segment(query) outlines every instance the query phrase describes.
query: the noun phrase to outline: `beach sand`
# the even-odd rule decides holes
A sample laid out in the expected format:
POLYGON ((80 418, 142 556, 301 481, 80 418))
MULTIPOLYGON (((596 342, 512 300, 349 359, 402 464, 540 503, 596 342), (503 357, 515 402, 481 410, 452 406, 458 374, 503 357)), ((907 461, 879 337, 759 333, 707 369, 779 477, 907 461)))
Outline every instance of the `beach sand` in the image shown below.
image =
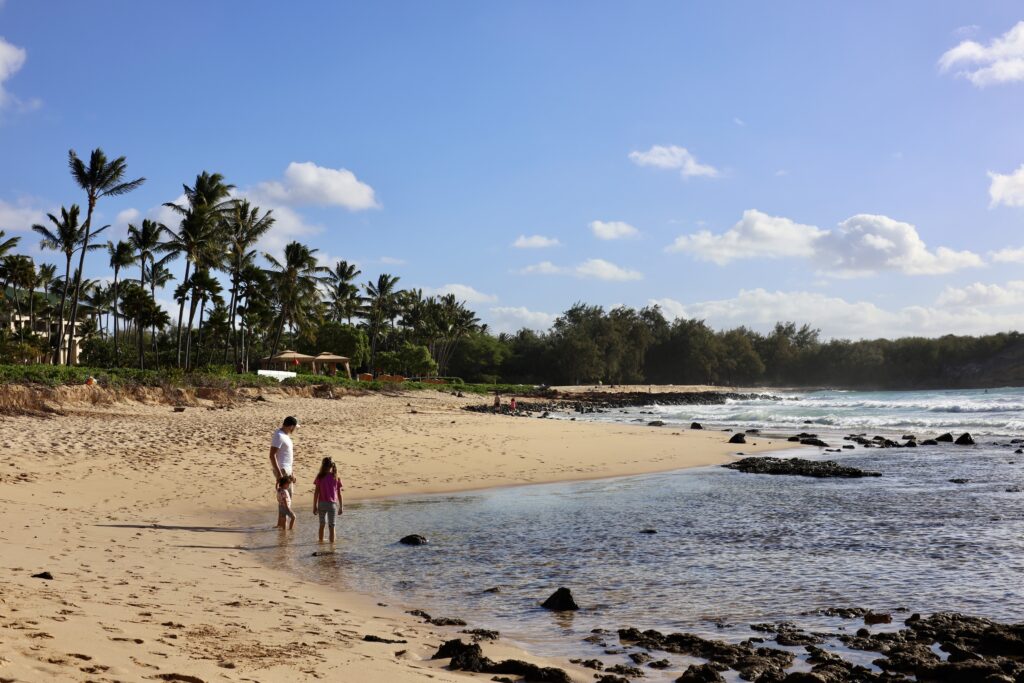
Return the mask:
MULTIPOLYGON (((407 606, 381 606, 377 599, 303 581, 260 565, 247 545, 255 537, 277 544, 275 499, 268 455, 270 434, 285 415, 297 415, 301 425, 295 434, 297 523, 311 525, 311 481, 322 456, 331 455, 339 462, 349 499, 638 474, 725 462, 740 449, 747 454, 791 445, 757 438, 758 445, 730 446, 724 432, 519 418, 470 413, 460 407, 488 399, 423 391, 391 395, 345 396, 336 400, 292 397, 278 392, 220 409, 206 400, 177 413, 170 406, 123 402, 107 405, 67 404, 64 415, 53 417, 0 417, 4 454, 0 474, 0 681, 299 681, 324 679, 366 681, 457 681, 475 677, 443 669, 447 662, 428 659, 443 640, 458 636, 459 629, 428 626, 403 612, 407 606), (409 642, 403 645, 363 642, 365 634, 409 642), (53 574, 53 581, 30 577, 45 570, 53 574)), ((591 680, 593 672, 527 655, 499 642, 483 644, 486 655, 496 659, 511 656, 567 669, 577 681, 591 680)))

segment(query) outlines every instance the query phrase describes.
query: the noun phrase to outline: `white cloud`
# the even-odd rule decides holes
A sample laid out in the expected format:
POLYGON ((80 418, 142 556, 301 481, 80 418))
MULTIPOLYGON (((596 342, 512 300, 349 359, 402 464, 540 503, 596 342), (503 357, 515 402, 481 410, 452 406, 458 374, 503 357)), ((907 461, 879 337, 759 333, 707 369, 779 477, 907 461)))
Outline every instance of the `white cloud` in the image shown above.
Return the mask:
POLYGON ((383 256, 379 258, 379 263, 386 265, 405 265, 406 261, 404 259, 393 257, 387 256, 383 256))
POLYGON ((611 240, 635 237, 639 235, 639 231, 635 227, 628 223, 620 221, 613 221, 607 222, 594 220, 589 225, 590 229, 597 238, 603 240, 611 240))
POLYGON ((880 215, 858 214, 842 222, 832 231, 797 223, 787 218, 772 216, 756 210, 747 210, 737 224, 723 234, 714 234, 706 230, 678 237, 665 251, 691 252, 698 258, 723 265, 739 259, 799 257, 813 259, 820 270, 842 277, 857 276, 885 270, 895 271, 910 275, 941 274, 984 265, 981 257, 970 251, 955 251, 945 247, 929 250, 913 225, 880 215))
POLYGON ((984 311, 978 308, 909 306, 893 310, 884 309, 871 302, 846 300, 842 298, 807 291, 773 292, 760 289, 741 290, 736 297, 685 305, 673 299, 652 299, 649 303, 660 305, 667 316, 703 319, 712 327, 718 329, 745 325, 760 332, 768 332, 777 321, 793 321, 799 324, 807 323, 820 329, 825 338, 867 338, 911 336, 940 336, 946 334, 988 334, 1024 327, 1024 314, 1015 312, 984 311))
POLYGON ((520 235, 515 241, 512 246, 516 248, 525 249, 546 248, 560 246, 560 241, 556 238, 552 238, 540 235, 534 235, 528 236, 524 235, 520 235))
POLYGON ((1006 263, 1024 263, 1024 248, 1005 248, 991 253, 992 260, 995 262, 1006 263))
POLYGON ((492 295, 481 292, 470 286, 462 284, 447 284, 436 288, 424 288, 423 291, 425 295, 442 296, 450 294, 454 294, 457 300, 471 304, 496 302, 498 298, 496 295, 492 295))
POLYGON ((719 235, 703 230, 691 235, 680 236, 665 250, 671 252, 689 252, 701 259, 724 265, 734 260, 751 258, 810 257, 814 254, 814 244, 824 233, 816 227, 797 223, 787 218, 771 216, 757 210, 746 210, 739 222, 726 232, 719 235))
POLYGON ((1024 80, 1024 20, 999 37, 995 38, 986 45, 972 40, 965 40, 943 54, 939 61, 940 70, 945 73, 955 69, 956 75, 966 78, 978 87, 1024 80))
POLYGON ((987 307, 1018 306, 1024 303, 1024 281, 1019 280, 1008 282, 1004 285, 975 283, 959 288, 949 286, 940 294, 936 301, 937 305, 956 308, 967 307, 987 307))
POLYGON ((29 232, 33 224, 44 224, 51 226, 46 218, 46 211, 41 208, 28 198, 23 198, 14 203, 0 199, 0 229, 6 232, 10 238, 12 232, 29 232))
POLYGON ((352 172, 344 168, 334 169, 319 166, 312 162, 291 162, 286 169, 283 181, 270 181, 262 183, 257 188, 259 192, 270 199, 286 204, 295 205, 326 205, 339 206, 355 211, 379 207, 374 190, 371 186, 358 180, 352 172))
POLYGON ((38 99, 22 100, 6 90, 5 83, 26 64, 27 52, 23 49, 12 44, 0 37, 0 109, 9 108, 14 108, 24 111, 38 108, 42 104, 38 99))
POLYGON ((1013 207, 1024 207, 1024 163, 1017 170, 1009 174, 1001 174, 989 171, 988 175, 991 181, 989 191, 991 207, 1002 205, 1013 207))
POLYGON ((734 117, 733 120, 734 124, 738 126, 742 127, 746 126, 746 122, 742 119, 738 117, 734 117))
POLYGON ((127 236, 129 223, 133 223, 141 216, 141 212, 134 208, 129 208, 118 212, 110 228, 104 234, 105 239, 113 241, 124 240, 127 236))
POLYGON ((663 169, 679 170, 684 178, 696 176, 715 177, 719 176, 719 171, 712 166, 699 163, 694 155, 685 148, 674 145, 667 146, 655 145, 646 151, 632 151, 629 155, 630 160, 640 166, 650 166, 663 169))
POLYGON ((512 333, 524 328, 540 331, 545 331, 550 328, 557 316, 547 313, 536 311, 532 311, 524 307, 493 307, 489 309, 492 331, 499 333, 505 332, 512 333))
POLYGON ((603 259, 589 259, 573 267, 565 267, 556 265, 549 261, 545 261, 525 267, 516 272, 525 275, 571 275, 579 278, 612 281, 627 281, 643 279, 642 273, 631 269, 623 268, 603 259))
POLYGON ((643 275, 640 272, 620 267, 612 263, 602 259, 590 259, 576 266, 573 272, 577 277, 586 278, 592 278, 611 281, 626 281, 642 279, 643 275))

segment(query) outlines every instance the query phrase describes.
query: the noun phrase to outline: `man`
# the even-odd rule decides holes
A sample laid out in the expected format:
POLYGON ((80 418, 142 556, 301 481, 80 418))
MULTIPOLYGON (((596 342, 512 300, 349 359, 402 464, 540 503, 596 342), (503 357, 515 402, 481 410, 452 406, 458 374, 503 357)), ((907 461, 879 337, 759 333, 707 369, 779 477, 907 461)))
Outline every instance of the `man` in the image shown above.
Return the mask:
POLYGON ((294 458, 293 453, 293 444, 291 435, 298 426, 298 422, 295 417, 289 416, 284 419, 282 426, 274 432, 270 449, 270 461, 272 465, 274 476, 276 482, 283 476, 292 476, 294 458))

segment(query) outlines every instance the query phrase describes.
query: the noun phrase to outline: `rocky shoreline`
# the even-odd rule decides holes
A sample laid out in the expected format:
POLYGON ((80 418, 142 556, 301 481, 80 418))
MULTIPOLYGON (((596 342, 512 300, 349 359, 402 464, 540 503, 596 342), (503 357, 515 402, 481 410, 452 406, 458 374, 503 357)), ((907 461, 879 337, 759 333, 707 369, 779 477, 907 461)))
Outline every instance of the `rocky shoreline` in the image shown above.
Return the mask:
MULTIPOLYGON (((767 394, 707 391, 693 392, 671 392, 659 393, 637 392, 610 393, 604 392, 563 393, 552 390, 536 395, 536 399, 518 401, 516 414, 527 416, 552 412, 601 413, 619 409, 657 405, 668 406, 699 405, 721 405, 730 400, 744 401, 755 400, 782 400, 778 396, 767 394)), ((466 411, 485 413, 493 412, 494 408, 491 404, 486 403, 464 407, 466 411)), ((508 406, 503 404, 501 412, 508 413, 508 406)))
MULTIPOLYGON (((594 671, 597 683, 626 683, 646 676, 646 670, 683 669, 676 683, 724 683, 723 672, 735 671, 742 680, 757 683, 864 683, 875 682, 1020 683, 1024 680, 1024 623, 1006 624, 958 613, 938 613, 925 617, 913 613, 903 621, 903 628, 892 630, 893 614, 855 607, 825 609, 812 614, 856 622, 833 631, 806 631, 790 622, 750 624, 753 635, 738 642, 710 639, 689 633, 670 633, 627 627, 612 631, 597 628, 584 641, 603 649, 606 656, 622 657, 625 661, 610 664, 599 658, 575 659, 571 663, 594 671), (836 650, 840 648, 878 654, 868 666, 851 662, 836 650), (664 655, 677 655, 688 659, 674 663, 664 655), (685 664, 695 658, 705 662, 685 664)), ((450 670, 511 675, 526 681, 569 683, 573 680, 566 671, 553 667, 540 667, 517 660, 494 661, 485 656, 478 637, 467 643, 458 637, 442 644, 433 659, 450 659, 450 670)), ((494 681, 513 681, 496 675, 494 681)))

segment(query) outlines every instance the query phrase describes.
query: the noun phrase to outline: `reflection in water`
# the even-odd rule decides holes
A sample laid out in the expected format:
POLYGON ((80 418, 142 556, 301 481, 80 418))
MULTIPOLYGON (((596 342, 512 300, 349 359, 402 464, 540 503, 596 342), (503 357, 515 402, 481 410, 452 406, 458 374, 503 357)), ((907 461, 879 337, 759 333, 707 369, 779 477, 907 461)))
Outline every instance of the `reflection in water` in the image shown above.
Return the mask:
MULTIPOLYGON (((799 615, 816 608, 856 605, 888 611, 903 606, 918 612, 953 610, 1005 620, 1022 620, 1020 576, 1024 570, 1024 494, 1007 492, 1008 487, 1024 487, 1024 461, 1005 448, 941 446, 835 454, 846 464, 882 471, 878 479, 832 480, 748 475, 717 468, 594 482, 536 486, 457 495, 400 498, 349 505, 340 520, 336 554, 315 557, 316 517, 300 515, 295 532, 274 550, 256 553, 263 561, 313 580, 378 595, 443 616, 460 616, 476 627, 495 628, 540 654, 577 656, 587 651, 581 639, 593 629, 626 626, 689 631, 720 639, 750 637, 749 623, 788 619, 808 628, 836 628, 837 620, 799 615), (583 609, 573 615, 554 615, 539 608, 539 603, 562 584, 571 588, 583 609), (428 546, 405 547, 396 539, 417 532, 431 539, 428 546), (968 478, 968 484, 950 484, 950 478, 968 478), (657 528, 658 534, 639 534, 642 528, 657 528)), ((266 545, 266 533, 254 538, 254 545, 266 545)))

